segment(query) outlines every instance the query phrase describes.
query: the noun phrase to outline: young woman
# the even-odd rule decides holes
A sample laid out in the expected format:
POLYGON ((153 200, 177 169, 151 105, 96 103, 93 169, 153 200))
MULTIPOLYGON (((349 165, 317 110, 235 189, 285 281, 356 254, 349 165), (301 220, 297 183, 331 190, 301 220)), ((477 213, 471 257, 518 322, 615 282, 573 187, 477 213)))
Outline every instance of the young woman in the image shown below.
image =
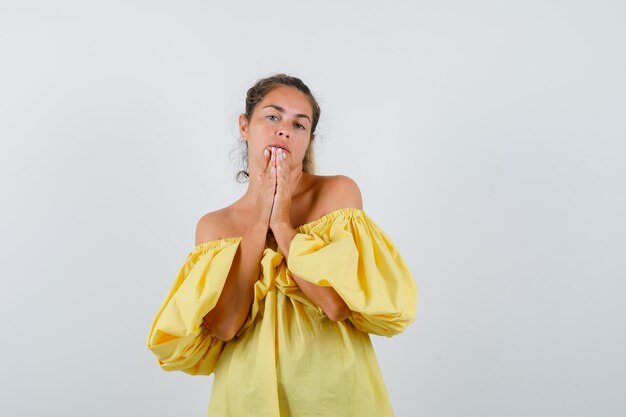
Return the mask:
POLYGON ((318 176, 313 173, 312 143, 320 114, 319 106, 309 89, 300 79, 280 74, 258 81, 247 93, 245 114, 240 115, 239 126, 250 168, 239 173, 249 178, 247 192, 230 206, 204 215, 196 226, 196 246, 189 253, 151 326, 147 344, 164 371, 178 370, 194 375, 214 375, 213 388, 209 404, 208 416, 336 416, 381 417, 393 415, 391 404, 368 333, 390 337, 401 332, 416 318, 417 286, 400 253, 386 234, 363 210, 360 191, 355 181, 346 176, 318 176))

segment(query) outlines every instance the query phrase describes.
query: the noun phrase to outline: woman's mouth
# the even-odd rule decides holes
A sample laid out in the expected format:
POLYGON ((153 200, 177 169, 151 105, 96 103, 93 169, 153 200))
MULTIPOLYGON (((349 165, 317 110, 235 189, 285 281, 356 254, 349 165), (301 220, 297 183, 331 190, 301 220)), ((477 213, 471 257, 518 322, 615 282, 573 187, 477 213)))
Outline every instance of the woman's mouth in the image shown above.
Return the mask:
POLYGON ((280 145, 274 144, 276 145, 270 145, 270 147, 274 147, 275 148, 284 150, 285 152, 289 152, 289 150, 285 148, 280 145))

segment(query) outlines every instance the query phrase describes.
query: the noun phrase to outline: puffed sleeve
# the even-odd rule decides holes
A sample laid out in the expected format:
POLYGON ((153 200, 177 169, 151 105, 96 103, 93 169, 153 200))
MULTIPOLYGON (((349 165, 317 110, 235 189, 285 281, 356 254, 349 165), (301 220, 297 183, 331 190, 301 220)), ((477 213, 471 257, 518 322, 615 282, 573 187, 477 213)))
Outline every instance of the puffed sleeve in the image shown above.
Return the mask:
POLYGON ((241 240, 240 236, 206 242, 195 247, 188 255, 166 297, 154 318, 148 337, 147 346, 156 357, 159 366, 166 371, 178 370, 193 375, 209 375, 214 371, 215 365, 222 351, 225 342, 215 337, 202 323, 204 316, 216 306, 241 240))
POLYGON ((417 285, 403 258, 394 244, 386 234, 363 210, 354 208, 340 208, 312 223, 310 228, 297 233, 291 241, 287 263, 289 271, 296 276, 314 284, 333 288, 353 312, 349 319, 354 326, 364 332, 390 337, 400 333, 415 320, 417 300, 417 285))

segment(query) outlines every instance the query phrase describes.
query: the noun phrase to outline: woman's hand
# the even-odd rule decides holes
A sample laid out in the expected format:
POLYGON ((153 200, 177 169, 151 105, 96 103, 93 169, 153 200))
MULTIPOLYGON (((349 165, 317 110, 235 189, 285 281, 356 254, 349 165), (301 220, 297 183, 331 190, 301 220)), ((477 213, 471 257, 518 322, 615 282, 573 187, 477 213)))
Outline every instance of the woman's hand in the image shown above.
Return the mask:
POLYGON ((272 157, 269 146, 264 152, 264 166, 261 172, 257 177, 259 185, 255 200, 258 211, 259 221, 269 229, 270 225, 270 220, 273 208, 274 201, 274 197, 276 190, 276 172, 271 171, 271 168, 275 163, 272 157))
POLYGON ((273 203, 270 220, 270 227, 275 233, 274 229, 282 225, 287 225, 291 227, 291 222, 290 217, 292 193, 291 186, 291 171, 289 161, 289 153, 285 152, 280 149, 275 149, 275 153, 274 157, 270 162, 270 166, 275 161, 276 190, 273 203))

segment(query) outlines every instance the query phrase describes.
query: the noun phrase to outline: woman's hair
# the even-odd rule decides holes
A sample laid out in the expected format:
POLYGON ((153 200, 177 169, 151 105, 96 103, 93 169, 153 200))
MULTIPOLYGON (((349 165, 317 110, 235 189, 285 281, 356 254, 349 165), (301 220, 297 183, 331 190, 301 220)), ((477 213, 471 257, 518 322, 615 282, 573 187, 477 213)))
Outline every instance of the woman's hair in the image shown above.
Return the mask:
MULTIPOLYGON (((311 141, 303 159, 303 172, 310 173, 315 173, 315 165, 312 142, 315 137, 315 130, 321 114, 321 110, 319 105, 310 90, 301 79, 281 73, 258 80, 247 92, 246 98, 245 115, 249 122, 256 107, 270 91, 281 86, 288 86, 296 88, 307 96, 313 110, 310 135, 311 141)), ((237 182, 245 182, 249 179, 248 166, 248 143, 241 138, 238 143, 241 149, 240 165, 243 165, 243 169, 236 173, 236 178, 237 182)))

